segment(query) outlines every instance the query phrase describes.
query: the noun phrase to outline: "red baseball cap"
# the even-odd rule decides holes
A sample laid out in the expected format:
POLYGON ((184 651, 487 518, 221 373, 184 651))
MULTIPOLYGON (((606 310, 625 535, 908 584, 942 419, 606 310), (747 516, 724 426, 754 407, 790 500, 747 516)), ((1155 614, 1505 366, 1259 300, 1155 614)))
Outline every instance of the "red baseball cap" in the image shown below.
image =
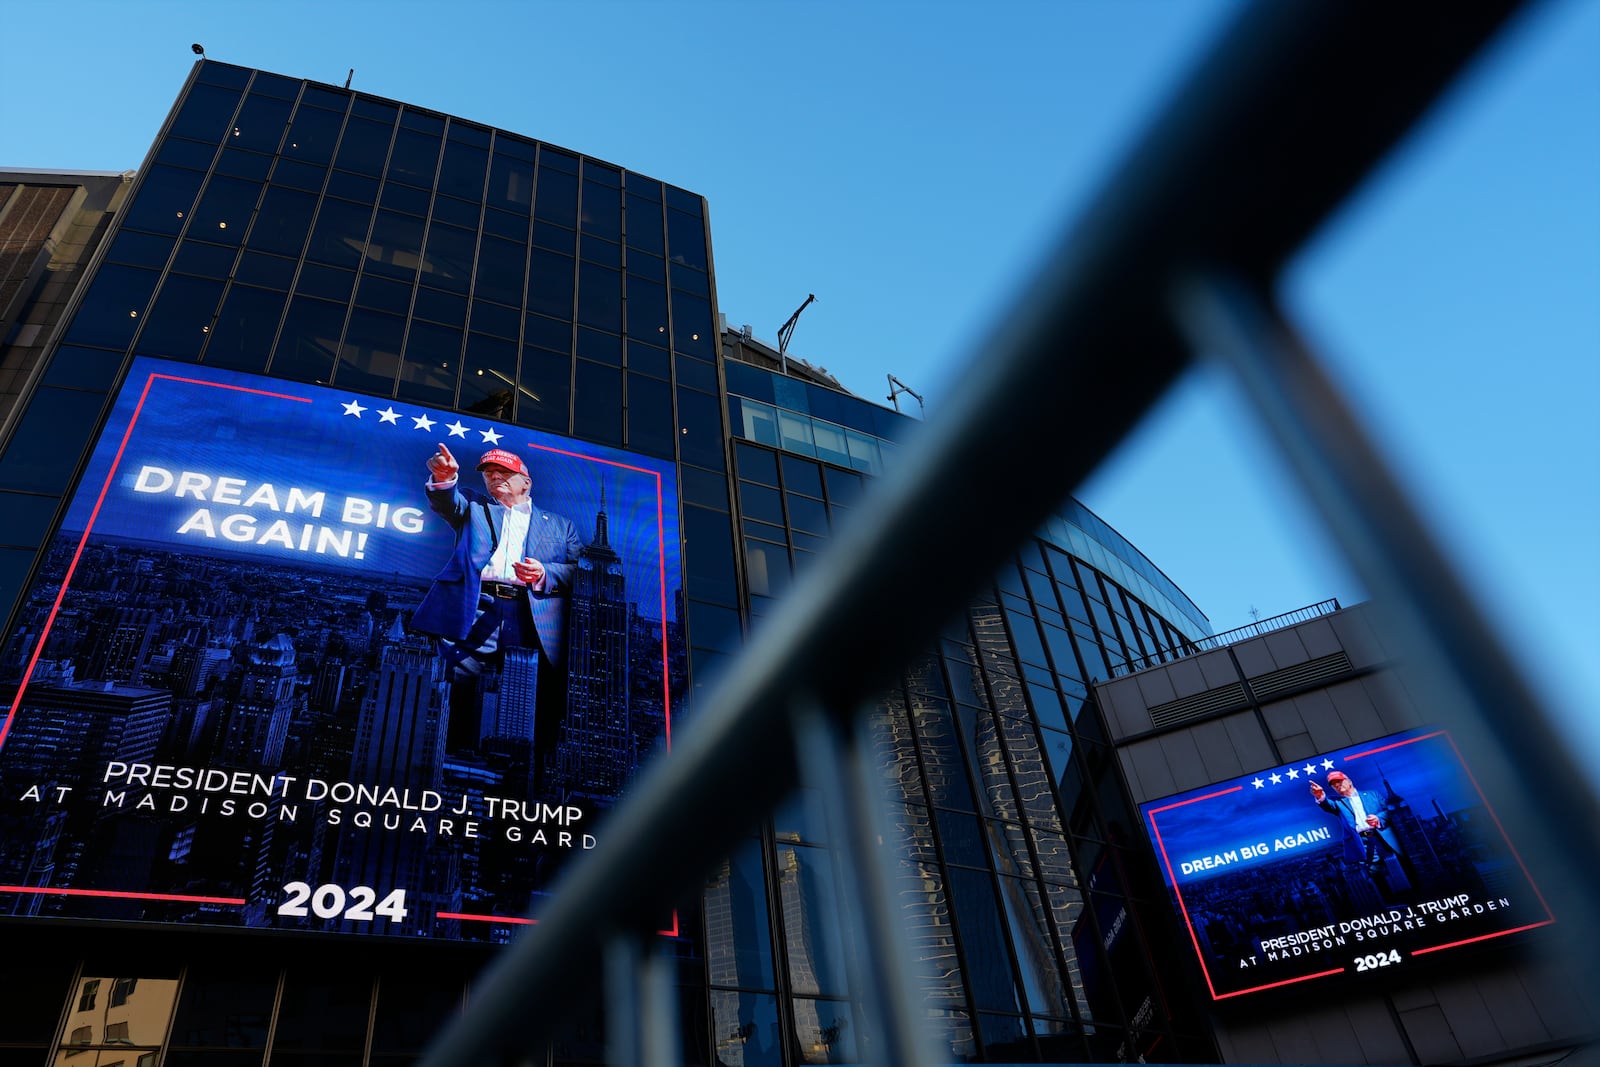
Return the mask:
POLYGON ((1327 780, 1329 784, 1333 783, 1340 780, 1349 780, 1347 775, 1339 771, 1334 771, 1327 776, 1327 780))
POLYGON ((506 450, 498 449, 493 449, 483 454, 476 468, 481 472, 486 466, 495 465, 528 477, 529 472, 522 459, 516 454, 506 450))

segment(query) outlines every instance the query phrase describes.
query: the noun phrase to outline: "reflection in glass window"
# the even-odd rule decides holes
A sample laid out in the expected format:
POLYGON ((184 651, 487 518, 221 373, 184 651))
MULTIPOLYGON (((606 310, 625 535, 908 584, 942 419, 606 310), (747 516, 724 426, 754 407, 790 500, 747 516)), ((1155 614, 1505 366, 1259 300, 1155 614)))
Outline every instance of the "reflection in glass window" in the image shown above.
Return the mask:
POLYGON ((728 1067, 782 1067, 783 1059, 776 998, 768 994, 746 993, 714 989, 708 994, 711 1006, 715 1062, 728 1067))
POLYGON ((776 409, 768 405, 745 399, 741 404, 743 423, 743 436, 749 440, 776 447, 779 443, 776 409))
POLYGON ((777 850, 778 874, 791 986, 795 993, 818 995, 843 995, 846 991, 844 969, 844 948, 832 854, 822 849, 782 844, 777 850))
POLYGON ((767 917, 767 901, 759 840, 747 840, 727 859, 723 861, 708 883, 704 898, 705 922, 710 935, 707 940, 707 976, 712 985, 764 989, 774 988, 770 932, 767 917))
POLYGON ((845 431, 850 458, 850 466, 857 470, 874 475, 881 473, 881 461, 878 443, 876 439, 854 430, 845 431))
POLYGON ((794 1029, 791 1045, 797 1052, 801 1063, 808 1064, 833 1064, 858 1062, 860 1034, 850 1003, 797 998, 792 1001, 794 1014, 794 1029))
POLYGON ((813 420, 813 432, 818 458, 847 468, 851 463, 848 444, 843 428, 817 420, 813 420))
POLYGON ((778 412, 780 434, 783 448, 807 455, 815 455, 815 448, 812 437, 812 422, 807 416, 794 415, 781 409, 778 412))

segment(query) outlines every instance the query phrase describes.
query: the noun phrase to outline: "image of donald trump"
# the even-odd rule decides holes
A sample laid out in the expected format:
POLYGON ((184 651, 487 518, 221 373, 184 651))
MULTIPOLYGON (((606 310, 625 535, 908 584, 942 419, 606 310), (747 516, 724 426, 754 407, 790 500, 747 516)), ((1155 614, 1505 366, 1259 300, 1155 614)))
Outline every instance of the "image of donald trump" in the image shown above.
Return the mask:
MULTIPOLYGON (((427 462, 429 478, 425 486, 430 507, 455 530, 454 549, 413 616, 411 629, 438 637, 440 653, 449 667, 453 684, 475 694, 477 677, 485 667, 500 667, 508 649, 525 649, 537 653, 536 710, 531 732, 536 775, 557 742, 566 701, 567 611, 573 570, 582 547, 577 529, 571 520, 540 506, 531 499, 532 477, 522 457, 499 447, 483 453, 477 464, 485 491, 461 487, 460 463, 443 442, 427 462)), ((469 717, 453 698, 450 745, 477 748, 481 726, 477 713, 469 717)))

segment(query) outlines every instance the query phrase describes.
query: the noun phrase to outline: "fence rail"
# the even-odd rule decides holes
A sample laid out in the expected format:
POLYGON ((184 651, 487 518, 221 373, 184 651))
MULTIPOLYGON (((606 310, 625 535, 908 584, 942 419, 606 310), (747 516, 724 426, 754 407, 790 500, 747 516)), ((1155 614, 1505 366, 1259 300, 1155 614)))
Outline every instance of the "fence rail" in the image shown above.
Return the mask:
POLYGON ((1334 597, 1314 604, 1190 642, 1186 647, 1147 655, 1113 666, 1113 677, 1121 677, 1170 662, 1175 659, 1218 648, 1316 618, 1329 615, 1340 610, 1339 601, 1334 597))
POLYGON ((1233 369, 1390 626, 1428 706, 1449 714, 1487 788, 1506 791, 1521 849, 1554 873, 1545 892, 1569 920, 1571 945, 1596 944, 1586 887, 1600 884, 1600 817, 1593 794, 1515 668, 1451 575, 1376 451, 1274 307, 1269 288, 1276 273, 1518 8, 1508 0, 1455 6, 1350 4, 1346 0, 1260 1, 1246 9, 1135 148, 972 359, 961 390, 905 443, 898 468, 880 481, 812 574, 761 628, 666 759, 654 764, 609 821, 605 840, 570 869, 528 933, 490 967, 469 1010, 436 1038, 423 1067, 471 1067, 529 1061, 561 1015, 563 996, 586 994, 608 958, 607 1005, 615 1063, 665 1064, 675 1057, 669 983, 647 946, 661 908, 697 898, 706 870, 802 779, 831 801, 844 852, 853 982, 871 1020, 870 1063, 927 1063, 896 910, 887 893, 871 766, 856 727, 873 696, 1126 435, 1199 352, 1233 369), (1003 511, 970 508, 970 500, 1005 501, 1003 511), (1517 786, 1536 775, 1537 793, 1517 786))

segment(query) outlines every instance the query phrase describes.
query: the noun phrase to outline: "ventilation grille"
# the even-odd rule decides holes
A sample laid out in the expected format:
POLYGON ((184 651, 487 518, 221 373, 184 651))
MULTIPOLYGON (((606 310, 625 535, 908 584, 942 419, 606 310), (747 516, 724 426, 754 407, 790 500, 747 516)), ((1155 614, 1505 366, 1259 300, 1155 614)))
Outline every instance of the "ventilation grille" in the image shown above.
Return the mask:
POLYGON ((1155 728, 1164 728, 1195 719, 1207 717, 1217 713, 1249 707, 1242 683, 1232 684, 1175 700, 1149 709, 1155 728))
POLYGON ((1263 702, 1324 684, 1350 673, 1353 669, 1346 652, 1341 651, 1302 664, 1272 672, 1252 680, 1251 687, 1258 700, 1263 702))
MULTIPOLYGON (((1265 702, 1317 687, 1349 675, 1354 669, 1347 655, 1342 651, 1331 655, 1268 673, 1252 680, 1251 688, 1258 701, 1265 702)), ((1163 729, 1183 723, 1249 707, 1243 684, 1237 682, 1151 707, 1149 712, 1154 728, 1163 729)))

